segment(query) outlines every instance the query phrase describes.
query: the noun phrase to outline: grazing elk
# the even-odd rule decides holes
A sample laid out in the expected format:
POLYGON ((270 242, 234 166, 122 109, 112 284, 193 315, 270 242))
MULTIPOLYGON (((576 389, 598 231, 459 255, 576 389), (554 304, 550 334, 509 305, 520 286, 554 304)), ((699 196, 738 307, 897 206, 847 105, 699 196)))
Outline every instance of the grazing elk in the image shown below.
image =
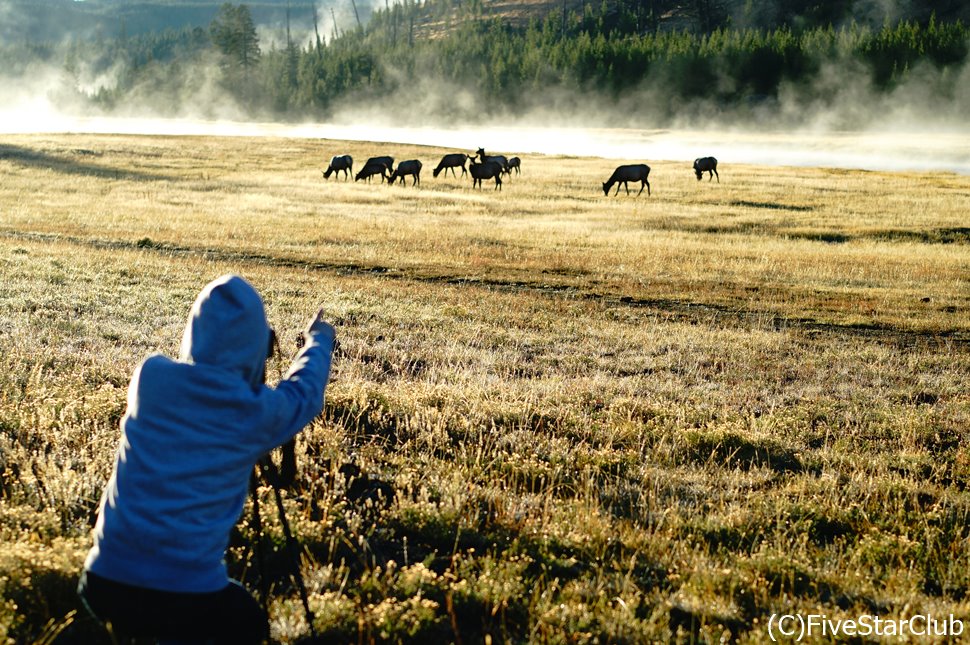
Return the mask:
POLYGON ((438 165, 433 171, 433 177, 437 177, 441 171, 450 169, 454 177, 457 177, 454 170, 457 166, 461 168, 463 178, 467 173, 465 163, 470 159, 474 158, 464 153, 453 153, 444 155, 438 165))
POLYGON ((516 174, 520 174, 521 161, 518 156, 513 156, 508 161, 508 166, 510 175, 513 168, 516 172, 516 174))
POLYGON ((379 175, 382 177, 382 181, 388 178, 388 167, 382 163, 367 163, 355 176, 355 182, 364 179, 369 181, 372 176, 379 175))
POLYGON ((709 172, 709 182, 716 174, 719 182, 719 176, 717 172, 717 159, 713 157, 706 157, 695 159, 693 166, 697 180, 700 181, 702 177, 703 172, 709 172))
POLYGON ((345 173, 345 178, 348 180, 352 172, 353 158, 349 155, 340 155, 332 158, 329 166, 323 174, 324 178, 327 179, 333 174, 342 171, 345 173))
POLYGON ((476 153, 476 156, 480 157, 482 165, 489 162, 494 162, 499 164, 503 173, 509 173, 509 161, 504 155, 486 155, 484 148, 479 148, 476 153))
POLYGON ((604 194, 608 196, 610 188, 617 183, 616 195, 619 190, 619 184, 622 183, 626 189, 626 193, 629 194, 628 182, 633 181, 641 181, 641 188, 637 195, 641 194, 644 187, 648 190, 648 197, 650 194, 650 185, 648 179, 650 168, 645 164, 636 164, 632 165, 624 165, 617 167, 607 182, 603 183, 604 194))
POLYGON ((380 165, 384 167, 385 171, 382 175, 382 179, 386 179, 389 174, 393 171, 393 167, 394 161, 393 157, 387 156, 381 156, 369 158, 365 164, 365 167, 371 165, 380 165))
POLYGON ((405 182, 405 176, 411 175, 413 179, 412 187, 420 182, 420 172, 422 168, 422 164, 420 160, 415 159, 400 162, 395 170, 391 174, 387 184, 393 185, 398 177, 403 185, 405 182))
POLYGON ((501 178, 503 171, 502 165, 498 162, 493 161, 489 161, 482 164, 471 162, 469 166, 469 171, 473 178, 473 187, 477 186, 481 188, 483 179, 495 178, 496 189, 501 190, 502 183, 501 178))

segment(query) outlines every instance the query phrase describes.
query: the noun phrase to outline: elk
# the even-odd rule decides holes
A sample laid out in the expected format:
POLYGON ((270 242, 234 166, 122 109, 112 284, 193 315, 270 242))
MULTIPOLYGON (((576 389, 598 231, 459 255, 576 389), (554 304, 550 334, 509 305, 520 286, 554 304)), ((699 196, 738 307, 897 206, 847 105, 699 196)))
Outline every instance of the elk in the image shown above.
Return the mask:
POLYGON ((709 172, 709 182, 716 174, 719 182, 719 176, 717 172, 717 159, 713 157, 705 157, 701 158, 695 159, 693 166, 697 180, 700 181, 702 177, 703 172, 709 172))
POLYGON ((405 176, 410 175, 413 177, 412 187, 420 182, 420 172, 422 168, 422 164, 420 160, 415 159, 400 162, 395 170, 391 174, 387 184, 393 185, 398 177, 403 185, 405 182, 405 176))
MULTIPOLYGON (((365 164, 365 167, 371 165, 379 165, 385 167, 385 172, 381 173, 383 179, 387 179, 388 174, 392 173, 394 160, 393 157, 387 156, 381 156, 369 158, 365 164)), ((371 175, 365 175, 370 176, 378 173, 371 173, 371 175)))
POLYGON ((473 178, 473 187, 477 186, 481 188, 483 179, 495 178, 496 189, 501 190, 502 183, 501 178, 503 171, 502 165, 498 162, 492 161, 480 164, 473 162, 469 165, 469 170, 473 178))
POLYGON ((433 171, 433 177, 437 177, 441 171, 450 169, 454 177, 457 177, 454 168, 461 167, 463 178, 467 173, 465 163, 470 159, 474 158, 464 153, 453 153, 444 155, 438 165, 433 171))
POLYGON ((479 148, 475 154, 480 157, 482 165, 489 162, 494 162, 499 164, 502 172, 507 173, 509 172, 509 161, 504 155, 486 155, 484 148, 479 148))
POLYGON ((387 178, 387 174, 388 170, 387 166, 382 163, 367 163, 355 176, 355 182, 365 178, 368 182, 373 175, 381 175, 382 181, 387 178))
POLYGON ((511 175, 512 168, 516 170, 516 174, 520 174, 521 161, 518 156, 513 156, 508 161, 508 170, 511 175))
POLYGON ((641 181, 641 188, 637 195, 641 194, 644 187, 648 189, 648 197, 650 194, 650 185, 648 179, 650 168, 645 164, 636 164, 632 165, 624 165, 617 167, 607 182, 603 183, 604 194, 608 196, 610 188, 617 183, 617 189, 615 194, 618 194, 619 188, 619 184, 622 183, 626 189, 626 193, 629 194, 628 182, 633 181, 641 181))
POLYGON ((352 172, 353 158, 349 155, 341 155, 339 156, 335 156, 331 159, 330 164, 323 174, 324 178, 327 179, 333 174, 342 171, 345 173, 345 177, 347 180, 352 172))

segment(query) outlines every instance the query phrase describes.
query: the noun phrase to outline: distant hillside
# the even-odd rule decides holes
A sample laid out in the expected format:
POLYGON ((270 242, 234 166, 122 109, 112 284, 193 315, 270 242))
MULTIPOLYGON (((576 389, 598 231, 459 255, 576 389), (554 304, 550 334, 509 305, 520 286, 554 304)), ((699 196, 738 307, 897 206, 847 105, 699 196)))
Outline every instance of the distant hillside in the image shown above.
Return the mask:
POLYGON ((970 27, 958 21, 967 8, 912 0, 891 18, 887 3, 865 10, 867 0, 851 4, 770 0, 599 0, 528 0, 408 0, 375 9, 361 0, 348 0, 350 12, 290 3, 291 30, 282 30, 288 11, 285 2, 219 5, 212 3, 39 2, 50 15, 0 0, 0 25, 9 32, 12 19, 37 18, 15 38, 0 42, 0 67, 19 89, 32 79, 50 84, 35 90, 60 105, 71 104, 102 111, 200 115, 206 118, 329 119, 342 112, 358 117, 364 105, 378 116, 426 122, 469 121, 550 111, 577 115, 594 109, 603 123, 654 127, 677 120, 718 119, 731 122, 800 124, 821 118, 827 127, 859 128, 889 112, 909 121, 915 113, 941 121, 965 123, 970 82, 970 27), (72 29, 39 44, 26 34, 63 27, 65 16, 86 15, 89 32, 72 29), (151 33, 137 31, 144 25, 155 25, 151 33), (35 73, 42 64, 50 75, 35 73))
MULTIPOLYGON (((561 18, 564 22, 595 13, 608 16, 633 15, 638 23, 635 30, 642 33, 659 30, 709 31, 717 27, 755 28, 837 26, 853 21, 874 26, 901 20, 928 21, 933 14, 939 21, 970 20, 970 3, 960 0, 788 0, 421 0, 339 0, 322 4, 297 0, 264 0, 234 4, 247 4, 257 26, 280 26, 286 22, 288 7, 293 23, 308 29, 316 11, 321 31, 326 37, 333 33, 335 18, 339 32, 354 28, 356 22, 366 23, 371 14, 403 3, 414 20, 407 27, 410 37, 436 38, 468 19, 496 19, 513 28, 526 26, 530 21, 561 18)), ((0 0, 0 44, 19 41, 57 41, 67 38, 109 38, 196 27, 208 27, 223 1, 181 0, 142 2, 135 0, 0 0)))
POLYGON ((469 14, 468 7, 483 18, 497 19, 513 27, 525 27, 530 21, 560 18, 565 22, 595 13, 609 15, 634 14, 640 33, 652 31, 710 31, 717 27, 770 29, 787 26, 795 29, 831 26, 838 27, 853 22, 874 27, 907 19, 926 24, 931 18, 944 22, 970 21, 970 3, 960 0, 887 0, 672 0, 427 0, 419 4, 423 9, 421 18, 416 21, 416 32, 422 35, 435 37, 469 14), (449 10, 441 11, 441 5, 450 5, 449 10))
MULTIPOLYGON (((169 1, 142 2, 131 0, 0 0, 0 41, 22 40, 43 41, 58 41, 68 37, 97 37, 112 38, 122 35, 134 35, 190 27, 207 27, 216 15, 223 2, 207 1, 169 1)), ((287 0, 263 0, 247 3, 257 24, 278 24, 285 21, 287 0)), ((306 2, 290 2, 293 11, 312 12, 311 4, 306 2)))

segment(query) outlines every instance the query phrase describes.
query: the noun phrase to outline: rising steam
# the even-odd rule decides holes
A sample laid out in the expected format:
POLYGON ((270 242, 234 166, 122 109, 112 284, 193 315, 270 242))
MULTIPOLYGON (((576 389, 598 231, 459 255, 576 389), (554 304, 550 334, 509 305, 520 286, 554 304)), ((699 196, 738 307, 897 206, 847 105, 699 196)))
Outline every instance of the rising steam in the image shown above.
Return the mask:
MULTIPOLYGON (((711 154, 728 163, 817 166, 895 170, 941 170, 970 174, 970 65, 941 72, 928 64, 910 71, 907 80, 888 92, 873 88, 862 66, 850 60, 826 63, 811 84, 783 84, 776 97, 730 108, 702 99, 671 106, 661 76, 649 76, 639 89, 613 101, 554 89, 535 93, 519 113, 475 119, 477 108, 488 100, 473 78, 459 85, 424 76, 418 82, 402 82, 396 94, 377 101, 360 96, 347 97, 337 105, 325 123, 279 125, 264 122, 245 111, 220 85, 216 60, 195 59, 175 76, 163 66, 124 97, 124 103, 110 114, 95 112, 84 95, 117 85, 116 70, 94 72, 79 61, 69 74, 60 61, 0 72, 5 91, 0 99, 0 131, 8 133, 47 132, 103 132, 161 134, 264 135, 416 143, 470 151, 483 145, 494 151, 575 155, 636 160, 687 160, 711 154), (675 113, 673 120, 656 116, 675 113)), ((348 1, 339 13, 319 4, 315 31, 310 11, 294 12, 289 26, 291 39, 303 48, 317 36, 328 39, 343 21, 351 29, 357 20, 348 1)), ((16 35, 16 16, 8 2, 0 1, 0 46, 16 35)), ((285 45, 285 24, 262 26, 261 41, 267 48, 285 45)), ((356 8, 362 20, 374 9, 372 5, 359 0, 356 8)), ((407 75, 388 68, 385 75, 407 75)), ((890 0, 880 10, 891 11, 890 0)))

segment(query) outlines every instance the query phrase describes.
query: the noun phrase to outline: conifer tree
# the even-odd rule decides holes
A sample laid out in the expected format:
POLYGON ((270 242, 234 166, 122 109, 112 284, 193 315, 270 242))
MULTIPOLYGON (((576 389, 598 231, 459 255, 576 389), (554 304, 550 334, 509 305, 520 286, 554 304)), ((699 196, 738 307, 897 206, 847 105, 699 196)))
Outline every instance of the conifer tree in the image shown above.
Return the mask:
POLYGON ((260 56, 259 40, 249 7, 243 4, 237 6, 227 2, 223 4, 210 26, 210 32, 213 42, 225 57, 229 66, 237 67, 248 72, 257 64, 260 56))

